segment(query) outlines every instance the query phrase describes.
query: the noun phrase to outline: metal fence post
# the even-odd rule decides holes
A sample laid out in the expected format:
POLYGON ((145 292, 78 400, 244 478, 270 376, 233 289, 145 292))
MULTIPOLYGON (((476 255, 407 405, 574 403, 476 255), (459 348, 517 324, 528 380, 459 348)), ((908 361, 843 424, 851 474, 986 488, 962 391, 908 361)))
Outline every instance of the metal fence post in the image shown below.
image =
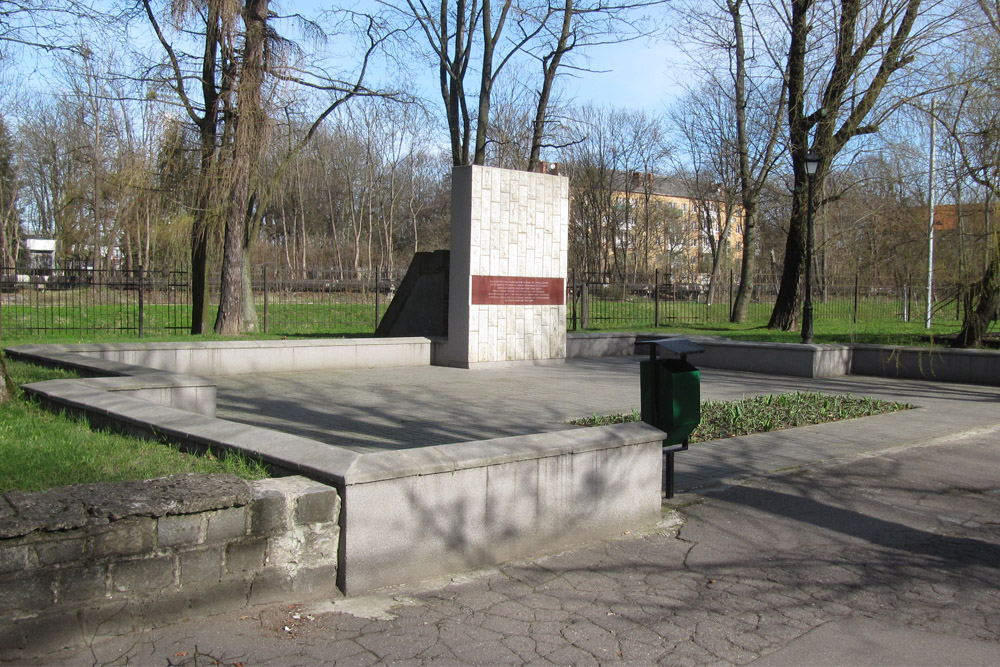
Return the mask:
POLYGON ((575 278, 575 270, 572 270, 570 274, 571 281, 570 294, 572 301, 572 331, 577 331, 577 286, 575 278))
POLYGON ((379 320, 380 296, 379 292, 380 272, 380 267, 376 267, 375 274, 375 312, 373 333, 377 331, 379 320))
POLYGON ((138 282, 138 336, 141 340, 144 335, 144 270, 142 265, 140 264, 138 268, 139 269, 138 282))
POLYGON ((263 330, 264 334, 268 334, 269 330, 269 290, 268 277, 269 273, 267 265, 263 265, 263 330))
POLYGON ((856 324, 858 321, 859 299, 859 272, 856 272, 854 287, 853 319, 853 323, 856 324))
POLYGON ((588 283, 585 276, 581 286, 581 329, 587 329, 589 324, 589 296, 588 283))
POLYGON ((654 328, 659 327, 659 270, 658 268, 654 270, 654 284, 653 288, 654 304, 654 328))

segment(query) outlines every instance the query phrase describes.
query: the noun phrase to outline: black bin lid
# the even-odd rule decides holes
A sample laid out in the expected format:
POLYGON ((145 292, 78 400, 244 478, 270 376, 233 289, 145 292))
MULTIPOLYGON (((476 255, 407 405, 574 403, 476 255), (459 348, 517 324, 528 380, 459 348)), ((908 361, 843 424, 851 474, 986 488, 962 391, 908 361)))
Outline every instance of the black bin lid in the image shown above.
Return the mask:
POLYGON ((656 350, 656 346, 674 353, 683 359, 686 355, 691 354, 704 353, 705 349, 688 339, 675 337, 657 340, 647 341, 650 345, 650 358, 655 358, 656 350))

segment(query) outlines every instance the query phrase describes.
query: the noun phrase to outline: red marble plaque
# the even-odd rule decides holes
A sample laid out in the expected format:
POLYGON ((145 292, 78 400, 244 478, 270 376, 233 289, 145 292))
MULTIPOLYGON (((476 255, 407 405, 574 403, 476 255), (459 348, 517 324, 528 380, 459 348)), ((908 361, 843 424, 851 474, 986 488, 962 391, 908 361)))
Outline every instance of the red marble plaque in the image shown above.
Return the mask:
POLYGON ((473 275, 472 280, 472 295, 471 304, 476 305, 563 305, 565 301, 565 284, 563 278, 549 278, 506 276, 483 276, 473 275))

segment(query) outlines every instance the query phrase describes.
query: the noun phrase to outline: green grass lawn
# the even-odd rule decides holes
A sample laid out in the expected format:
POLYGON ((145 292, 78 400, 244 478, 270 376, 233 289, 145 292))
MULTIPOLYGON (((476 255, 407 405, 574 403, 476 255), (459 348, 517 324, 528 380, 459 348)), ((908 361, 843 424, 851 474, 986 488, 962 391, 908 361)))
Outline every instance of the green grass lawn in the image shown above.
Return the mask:
MULTIPOLYGON (((4 303, 2 314, 4 338, 33 336, 58 337, 65 335, 138 337, 139 314, 136 299, 111 303, 99 303, 71 293, 61 292, 53 296, 78 299, 61 303, 52 299, 28 303, 4 303)), ((266 326, 275 337, 297 335, 373 335, 376 325, 374 295, 368 295, 368 301, 340 302, 336 299, 321 294, 270 303, 266 309, 261 302, 257 304, 258 326, 262 332, 266 326)), ((185 336, 190 328, 191 314, 187 304, 146 303, 143 308, 144 337, 185 336)), ((386 297, 379 303, 379 313, 384 314, 390 300, 386 297)), ((210 308, 213 317, 217 306, 210 308)))
MULTIPOLYGON (((137 293, 119 290, 101 291, 81 289, 6 295, 2 310, 3 338, 8 343, 43 340, 66 342, 136 340, 138 329, 137 293)), ((728 324, 729 299, 710 305, 692 301, 661 299, 657 306, 651 298, 630 294, 622 298, 594 291, 589 303, 588 328, 582 328, 582 306, 576 302, 576 331, 653 331, 702 333, 748 340, 798 342, 799 331, 782 332, 765 329, 773 306, 769 303, 750 303, 746 325, 728 324)), ((841 297, 814 300, 814 341, 821 343, 856 342, 862 343, 923 345, 933 344, 933 338, 955 334, 961 325, 954 301, 941 304, 934 314, 934 325, 929 331, 924 329, 922 305, 915 301, 909 304, 909 322, 903 321, 904 303, 894 293, 854 299, 841 297)), ((254 334, 254 338, 303 336, 372 336, 376 326, 375 295, 314 292, 292 293, 272 292, 266 311, 267 336, 254 334)), ((166 293, 152 292, 144 304, 144 340, 187 339, 191 310, 183 301, 187 295, 176 297, 180 303, 170 303, 166 293)), ((261 297, 256 304, 260 332, 265 326, 265 308, 261 297)), ((567 328, 573 330, 573 303, 567 306, 567 328)), ((378 313, 385 313, 390 297, 382 295, 378 313)))
MULTIPOLYGON (((728 303, 708 305, 689 302, 660 302, 659 327, 654 326, 653 304, 645 299, 613 302, 593 300, 587 329, 582 329, 578 307, 577 331, 622 331, 676 333, 688 333, 719 336, 741 340, 779 342, 801 342, 801 330, 781 331, 765 328, 771 313, 771 304, 751 304, 746 324, 732 324, 727 321, 728 303)), ((842 300, 816 304, 814 312, 814 343, 866 343, 888 345, 933 345, 937 339, 957 333, 962 327, 952 308, 935 313, 930 330, 926 329, 921 314, 913 313, 910 322, 903 321, 898 313, 882 304, 870 303, 859 309, 858 322, 854 321, 852 301, 842 300)), ((568 327, 572 333, 572 321, 570 315, 568 327)))
MULTIPOLYGON (((195 455, 182 452, 174 446, 110 433, 92 431, 85 420, 46 411, 23 395, 0 406, 0 493, 14 490, 35 491, 57 486, 84 483, 144 479, 186 472, 213 473, 231 473, 247 479, 258 479, 268 476, 263 466, 236 455, 195 455)), ((20 384, 73 376, 73 374, 16 361, 8 361, 6 365, 15 383, 20 384)))

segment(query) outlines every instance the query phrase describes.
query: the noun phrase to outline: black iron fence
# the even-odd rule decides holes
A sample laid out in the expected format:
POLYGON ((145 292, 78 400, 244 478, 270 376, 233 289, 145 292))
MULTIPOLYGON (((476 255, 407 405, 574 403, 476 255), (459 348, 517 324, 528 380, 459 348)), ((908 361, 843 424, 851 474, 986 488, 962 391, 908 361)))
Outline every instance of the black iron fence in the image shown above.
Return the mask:
MULTIPOLYGON (((47 275, 22 275, 0 268, 0 334, 21 339, 37 336, 99 332, 139 337, 184 334, 191 329, 190 277, 187 271, 138 270, 134 271, 59 270, 47 275)), ((316 271, 296 275, 270 267, 255 267, 252 279, 257 331, 277 335, 372 335, 401 281, 401 274, 388 275, 378 271, 316 271)), ((706 284, 675 281, 662 274, 622 282, 571 274, 567 284, 567 328, 572 331, 590 329, 630 329, 728 323, 736 292, 734 277, 729 275, 712 290, 706 284)), ((870 327, 889 322, 924 322, 927 294, 924 286, 867 284, 858 277, 852 284, 822 284, 814 289, 814 315, 826 321, 837 320, 870 327)), ((939 285, 934 289, 934 322, 957 325, 962 319, 962 290, 956 285, 939 285)), ((764 324, 769 317, 778 289, 770 282, 757 283, 748 306, 747 322, 764 324)), ((218 283, 210 286, 210 312, 213 317, 218 303, 218 283)))
MULTIPOLYGON (((707 283, 675 281, 668 275, 657 273, 624 281, 575 274, 571 272, 567 286, 567 316, 569 330, 616 328, 626 324, 635 328, 680 326, 695 324, 724 324, 730 321, 738 286, 734 274, 727 275, 713 287, 707 283)), ((925 322, 927 301, 926 286, 867 284, 858 277, 848 284, 823 284, 813 287, 814 316, 856 324, 874 325, 891 322, 925 322)), ((934 288, 933 315, 934 322, 958 324, 962 319, 963 291, 959 285, 939 285, 934 288)), ((774 282, 756 282, 747 305, 747 322, 765 324, 770 317, 778 290, 774 282)))
MULTIPOLYGON (((100 332, 136 336, 182 334, 190 331, 192 310, 190 276, 187 271, 134 270, 128 271, 83 269, 77 270, 58 270, 46 275, 17 274, 10 269, 0 269, 0 333, 20 338, 43 335, 100 332)), ((268 267, 255 267, 252 277, 254 309, 257 319, 255 330, 277 335, 369 335, 373 333, 400 281, 400 277, 376 271, 317 271, 294 275, 268 267)), ((210 312, 217 310, 219 285, 216 281, 209 289, 210 312)))

